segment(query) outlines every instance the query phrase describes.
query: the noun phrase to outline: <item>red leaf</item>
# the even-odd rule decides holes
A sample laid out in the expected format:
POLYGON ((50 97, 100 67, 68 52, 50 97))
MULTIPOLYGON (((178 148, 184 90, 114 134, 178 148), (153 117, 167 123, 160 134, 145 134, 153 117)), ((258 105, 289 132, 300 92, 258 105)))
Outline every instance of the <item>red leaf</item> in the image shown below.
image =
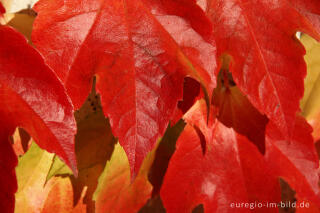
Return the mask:
POLYGON ((286 0, 274 1, 264 0, 256 1, 252 0, 248 1, 230 0, 207 0, 206 12, 212 22, 219 56, 225 53, 230 54, 233 58, 230 69, 236 83, 244 94, 247 94, 250 101, 260 112, 268 116, 289 139, 292 134, 296 113, 299 109, 299 101, 303 94, 303 79, 306 74, 306 66, 302 56, 305 54, 304 48, 295 37, 295 33, 298 29, 304 31, 320 38, 316 32, 320 31, 319 19, 320 9, 320 5, 319 1, 313 0, 309 1, 297 0, 290 1, 286 0))
POLYGON ((178 107, 182 112, 183 114, 187 112, 193 105, 198 99, 202 98, 202 95, 200 89, 200 85, 198 82, 191 78, 188 77, 184 79, 183 98, 182 100, 178 102, 178 107))
POLYGON ((161 186, 168 167, 169 162, 171 158, 175 151, 176 142, 184 128, 185 127, 185 123, 181 120, 180 120, 173 126, 169 126, 160 141, 155 153, 155 158, 150 169, 148 176, 148 178, 153 187, 152 194, 153 199, 154 197, 159 195, 161 186))
POLYGON ((309 124, 312 126, 313 130, 313 134, 312 134, 313 136, 315 141, 316 141, 320 140, 320 111, 319 113, 315 115, 313 119, 309 120, 309 124))
POLYGON ((130 166, 125 152, 121 146, 117 144, 112 155, 99 179, 99 183, 94 196, 94 200, 96 201, 95 212, 100 213, 136 213, 147 201, 150 198, 152 190, 152 185, 149 183, 147 175, 154 158, 154 154, 155 150, 148 154, 144 161, 138 174, 134 181, 131 181, 130 174, 130 166))
POLYGON ((198 82, 192 78, 188 77, 186 77, 185 79, 184 77, 183 92, 183 96, 182 100, 178 101, 178 106, 176 110, 171 123, 169 123, 174 125, 174 124, 178 122, 182 117, 193 105, 196 101, 204 97, 203 91, 201 90, 199 82, 198 82))
POLYGON ((261 153, 265 153, 265 128, 268 121, 267 117, 259 113, 256 108, 254 108, 245 95, 241 93, 241 92, 237 86, 231 85, 228 79, 223 77, 223 75, 231 74, 226 71, 222 70, 218 78, 218 83, 217 87, 214 91, 213 104, 217 107, 219 111, 217 116, 218 120, 228 127, 232 127, 237 132, 248 137, 248 139, 254 143, 259 149, 261 153))
POLYGON ((0 78, 1 88, 0 92, 1 102, 0 109, 6 116, 8 122, 26 129, 40 146, 50 152, 53 152, 62 157, 71 168, 76 172, 76 164, 74 152, 74 137, 76 130, 76 125, 73 116, 73 108, 69 100, 61 83, 50 69, 44 63, 39 53, 29 46, 23 36, 19 34, 12 29, 7 27, 0 27, 0 78))
POLYGON ((24 152, 26 152, 28 150, 30 143, 31 138, 29 134, 23 129, 22 128, 18 128, 19 136, 20 136, 21 144, 22 147, 24 152))
POLYGON ((5 9, 0 1, 0 18, 2 15, 3 14, 5 13, 5 9))
POLYGON ((45 57, 47 62, 64 82, 68 92, 77 108, 83 103, 90 89, 90 82, 93 76, 97 74, 97 88, 101 96, 102 104, 105 115, 109 117, 114 135, 118 137, 128 156, 133 176, 135 176, 147 152, 152 149, 156 141, 164 132, 175 111, 177 102, 182 97, 182 85, 184 76, 189 75, 196 79, 211 92, 215 85, 215 78, 214 74, 216 63, 214 58, 215 49, 200 36, 194 29, 198 31, 206 40, 210 39, 209 31, 201 30, 203 25, 211 25, 196 4, 188 0, 176 1, 169 0, 163 1, 131 1, 105 0, 82 1, 79 5, 78 0, 54 1, 47 1, 41 0, 34 9, 38 12, 32 37, 34 43, 45 57), (200 21, 188 20, 189 16, 198 17, 200 21), (196 26, 193 30, 190 26, 196 26), (195 23, 200 23, 199 27, 195 23))
MULTIPOLYGON (((34 50, 19 33, 8 27, 0 26, 0 121, 1 125, 12 126, 14 131, 16 126, 22 127, 27 130, 37 143, 43 148, 60 156, 73 170, 76 175, 77 171, 74 150, 74 137, 76 129, 76 125, 73 116, 73 107, 61 83, 56 76, 45 64, 39 53, 34 50)), ((11 156, 12 148, 7 148, 7 137, 14 132, 10 130, 9 134, 5 134, 1 137, 4 148, 0 150, 6 152, 0 155, 3 166, 10 170, 16 165, 16 159, 11 156)), ((6 184, 6 187, 11 185, 10 182, 15 181, 14 175, 9 172, 0 176, 9 180, 0 182, 6 184)), ((10 206, 5 200, 1 199, 1 206, 6 205, 10 206)), ((13 190, 10 190, 10 196, 13 196, 13 190)))
POLYGON ((309 200, 320 205, 319 186, 318 187, 319 178, 318 174, 319 168, 319 162, 311 134, 312 129, 304 119, 298 116, 294 128, 293 137, 290 141, 286 140, 279 129, 274 124, 270 123, 267 125, 266 134, 266 159, 268 162, 270 167, 274 170, 276 175, 285 179, 296 192, 299 198, 309 200))
POLYGON ((307 0, 309 1, 301 0, 296 0, 292 1, 288 2, 295 7, 307 20, 306 19, 307 25, 301 30, 304 30, 309 34, 319 40, 320 38, 320 21, 319 16, 320 12, 319 1, 317 0, 307 0))
MULTIPOLYGON (((263 157, 255 146, 244 137, 236 134, 232 129, 226 127, 217 121, 214 121, 206 127, 206 107, 204 102, 199 102, 186 114, 185 119, 188 124, 178 140, 175 153, 171 159, 164 181, 161 191, 161 197, 167 212, 189 212, 200 203, 203 204, 205 212, 248 212, 250 208, 240 208, 236 209, 231 207, 232 203, 263 201, 276 202, 280 200, 280 188, 276 177, 271 174, 267 167, 263 157), (206 153, 203 154, 198 134, 192 125, 198 126, 205 138, 207 145, 206 153)), ((271 212, 277 212, 277 209, 267 209, 271 212)))
MULTIPOLYGON (((14 194, 17 189, 16 177, 14 168, 17 164, 17 159, 12 147, 9 141, 9 137, 13 132, 14 128, 9 129, 9 125, 3 122, 0 122, 0 179, 0 208, 2 212, 6 213, 10 213, 14 211, 14 200, 15 202, 14 194)), ((1 110, 0 113, 1 116, 1 110)))

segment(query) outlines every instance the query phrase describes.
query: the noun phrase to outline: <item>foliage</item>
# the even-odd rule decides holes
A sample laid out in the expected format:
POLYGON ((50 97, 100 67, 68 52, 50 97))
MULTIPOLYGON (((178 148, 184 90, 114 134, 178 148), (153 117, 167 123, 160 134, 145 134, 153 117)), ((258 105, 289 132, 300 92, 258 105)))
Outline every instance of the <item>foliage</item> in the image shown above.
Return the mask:
POLYGON ((320 46, 320 4, 318 0, 262 0, 256 1, 220 0, 40 0, 31 8, 23 7, 20 12, 11 11, 13 0, 0 0, 0 164, 0 208, 3 213, 100 212, 132 213, 161 212, 283 212, 287 211, 306 212, 320 212, 319 168, 320 112, 319 54, 320 46), (289 201, 298 207, 279 205, 289 201), (303 36, 297 36, 298 30, 303 36))

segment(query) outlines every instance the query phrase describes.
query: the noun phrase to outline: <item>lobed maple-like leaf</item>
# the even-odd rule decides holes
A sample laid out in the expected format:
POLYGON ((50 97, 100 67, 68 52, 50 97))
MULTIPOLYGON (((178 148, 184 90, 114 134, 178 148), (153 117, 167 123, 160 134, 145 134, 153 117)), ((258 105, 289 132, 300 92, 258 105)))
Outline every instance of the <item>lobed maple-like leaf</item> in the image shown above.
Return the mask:
POLYGON ((16 163, 16 156, 12 155, 12 148, 7 138, 12 135, 17 126, 24 128, 41 147, 60 156, 73 170, 75 174, 77 173, 74 149, 74 136, 76 129, 75 122, 73 116, 73 107, 65 91, 63 86, 51 69, 49 69, 38 52, 28 45, 25 38, 10 27, 0 26, 0 112, 1 134, 1 160, 2 172, 5 172, 0 176, 5 179, 1 183, 1 191, 0 196, 5 198, 0 201, 1 209, 5 212, 12 212, 14 204, 14 195, 16 182, 13 169, 16 163), (5 190, 2 190, 4 186, 5 190))
MULTIPOLYGON (((216 120, 211 120, 207 126, 206 106, 203 100, 196 103, 184 117, 187 123, 187 125, 178 140, 176 147, 176 151, 171 158, 167 172, 164 179, 160 194, 167 212, 189 212, 199 204, 203 204, 204 212, 249 212, 249 208, 235 208, 235 203, 258 202, 278 202, 280 199, 280 190, 278 180, 269 170, 266 162, 261 154, 255 146, 244 137, 239 135, 216 120), (201 145, 201 140, 205 140, 206 144, 205 151, 201 145)), ((270 208, 269 212, 277 212, 277 209, 270 208)))
POLYGON ((134 178, 144 158, 164 132, 175 111, 178 100, 182 98, 182 88, 184 76, 189 75, 201 83, 209 94, 215 86, 215 48, 208 43, 210 39, 210 24, 199 7, 193 1, 185 0, 176 1, 122 0, 87 0, 79 2, 78 0, 60 0, 54 1, 40 0, 34 8, 38 14, 34 24, 32 39, 35 45, 44 56, 46 61, 58 75, 64 83, 76 108, 80 107, 90 90, 90 84, 93 76, 97 75, 97 89, 101 96, 102 105, 105 115, 110 118, 111 126, 114 134, 124 148, 128 156, 134 178))
POLYGON ((218 56, 222 57, 226 54, 232 56, 230 70, 236 83, 242 92, 248 96, 248 98, 254 106, 276 124, 287 138, 291 137, 294 126, 296 113, 299 111, 299 101, 303 94, 303 79, 306 74, 306 68, 303 58, 305 52, 303 47, 295 37, 295 33, 299 30, 308 33, 319 40, 320 22, 319 16, 320 12, 320 5, 319 1, 315 0, 306 1, 302 0, 281 0, 277 1, 261 0, 251 0, 247 1, 239 0, 206 0, 205 2, 199 1, 206 12, 207 16, 211 19, 213 26, 214 36, 217 46, 218 56))

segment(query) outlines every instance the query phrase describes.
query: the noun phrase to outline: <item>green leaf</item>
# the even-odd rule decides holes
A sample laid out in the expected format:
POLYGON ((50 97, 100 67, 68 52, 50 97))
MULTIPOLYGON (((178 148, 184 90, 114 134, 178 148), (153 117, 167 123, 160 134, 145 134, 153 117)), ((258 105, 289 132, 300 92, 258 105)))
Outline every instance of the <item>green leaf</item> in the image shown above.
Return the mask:
POLYGON ((19 160, 18 166, 16 168, 16 174, 18 182, 18 190, 15 196, 16 197, 15 212, 36 212, 38 207, 39 207, 38 203, 43 203, 46 198, 46 191, 44 190, 44 186, 46 181, 46 177, 49 171, 54 155, 45 151, 38 147, 37 143, 32 143, 30 148, 19 160))

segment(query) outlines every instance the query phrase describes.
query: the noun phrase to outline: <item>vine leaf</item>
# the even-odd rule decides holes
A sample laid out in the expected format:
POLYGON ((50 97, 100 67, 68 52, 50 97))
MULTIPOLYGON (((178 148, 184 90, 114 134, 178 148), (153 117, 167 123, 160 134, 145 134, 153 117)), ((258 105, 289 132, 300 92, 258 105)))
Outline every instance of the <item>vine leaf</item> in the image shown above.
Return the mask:
POLYGON ((4 212, 12 212, 14 205, 14 193, 16 190, 16 182, 14 172, 14 168, 17 161, 8 138, 13 134, 15 128, 19 126, 26 130, 40 147, 50 152, 53 152, 60 156, 73 171, 77 176, 77 170, 74 149, 74 137, 76 130, 76 126, 73 114, 73 107, 60 80, 44 62, 42 58, 38 52, 28 45, 24 37, 10 27, 0 26, 0 120, 1 128, 0 132, 1 144, 1 158, 0 162, 3 169, 1 171, 1 190, 0 194, 1 198, 0 204, 1 208, 4 212))
POLYGON ((66 177, 55 177, 51 179, 46 183, 46 177, 51 165, 54 155, 43 150, 33 142, 28 151, 19 159, 19 163, 16 169, 18 184, 18 191, 16 194, 15 212, 34 212, 45 213, 50 212, 69 213, 73 212, 76 213, 85 213, 86 206, 81 201, 75 208, 73 205, 73 194, 72 185, 70 179, 66 177))
POLYGON ((207 0, 205 4, 199 0, 212 24, 215 41, 217 45, 217 56, 222 57, 226 54, 231 56, 230 70, 236 83, 239 88, 259 111, 267 116, 272 122, 274 122, 289 141, 292 136, 295 123, 296 114, 299 110, 299 101, 303 95, 304 87, 303 80, 306 74, 306 67, 303 57, 305 50, 301 44, 295 36, 296 31, 303 31, 320 40, 320 3, 316 0, 305 1, 301 0, 288 0, 274 1, 264 0, 258 1, 252 0, 248 1, 236 0, 207 0))
POLYGON ((95 204, 92 198, 97 186, 99 177, 103 171, 106 163, 110 158, 113 151, 116 141, 111 132, 109 121, 105 117, 103 113, 100 101, 100 95, 95 92, 95 84, 94 82, 91 92, 87 98, 87 99, 80 109, 75 112, 75 116, 77 123, 77 133, 75 137, 75 149, 77 160, 79 173, 78 177, 74 177, 66 165, 56 156, 48 173, 47 180, 48 180, 53 176, 69 176, 72 182, 75 206, 77 204, 85 188, 87 187, 83 200, 87 207, 87 213, 95 212, 95 204))
MULTIPOLYGON (((242 212, 248 212, 249 210, 245 208, 239 208, 235 209, 230 206, 233 203, 248 203, 257 201, 261 202, 265 201, 274 202, 280 201, 280 190, 277 177, 272 174, 268 168, 267 163, 255 145, 243 136, 239 135, 233 130, 225 126, 215 119, 210 119, 209 123, 207 126, 206 106, 204 101, 200 100, 185 114, 184 119, 187 125, 177 141, 176 150, 171 159, 164 180, 160 193, 162 199, 165 207, 168 213, 175 212, 190 212, 200 204, 203 204, 204 212, 242 212), (197 132, 201 131, 206 142, 206 150, 204 154, 201 144, 201 138, 197 132), (193 127, 197 125, 197 129, 193 127)), ((277 212, 276 208, 267 210, 271 212, 277 212)))
POLYGON ((147 201, 151 197, 152 187, 148 180, 148 172, 153 162, 155 150, 150 152, 145 159, 137 176, 133 182, 131 181, 130 172, 130 166, 126 155, 123 148, 117 143, 111 158, 107 163, 103 172, 99 179, 99 183, 96 191, 93 197, 96 203, 96 213, 103 213, 105 212, 116 213, 137 212, 147 201))
POLYGON ((300 101, 300 105, 302 110, 302 114, 313 128, 314 129, 313 134, 315 141, 320 140, 320 100, 320 66, 319 62, 320 58, 319 56, 320 52, 320 44, 315 40, 309 36, 305 34, 301 35, 301 41, 304 45, 306 49, 306 54, 305 58, 307 65, 307 76, 304 82, 305 87, 304 96, 302 100, 300 101))
POLYGON ((218 79, 217 87, 214 91, 213 95, 213 105, 218 108, 217 119, 227 127, 231 127, 237 132, 248 137, 248 139, 254 143, 258 148, 261 153, 265 153, 265 130, 268 120, 266 116, 260 114, 257 110, 250 102, 247 98, 239 89, 236 85, 232 84, 233 83, 232 79, 228 79, 230 73, 226 70, 221 70, 218 79))
POLYGON ((182 98, 183 80, 185 76, 190 76, 200 82, 209 97, 216 83, 215 76, 216 67, 215 54, 215 47, 209 43, 211 38, 210 23, 200 8, 192 1, 186 0, 176 1, 140 0, 134 1, 128 0, 84 1, 79 5, 78 0, 54 1, 40 0, 34 7, 38 15, 35 21, 32 36, 32 41, 45 58, 46 62, 52 67, 64 83, 71 98, 76 108, 81 106, 90 90, 90 83, 95 74, 97 78, 97 89, 100 95, 104 113, 110 120, 113 134, 117 137, 127 153, 131 167, 132 179, 136 175, 146 154, 151 151, 159 137, 163 135, 169 122, 174 116, 177 106, 177 102, 182 98))
POLYGON ((283 178, 296 192, 300 199, 305 199, 313 202, 320 206, 320 192, 318 184, 319 182, 319 177, 318 173, 319 169, 319 162, 313 139, 311 133, 312 133, 312 129, 308 123, 306 122, 304 118, 297 116, 294 128, 294 133, 292 138, 290 141, 286 140, 277 126, 272 123, 268 123, 266 130, 266 159, 269 165, 274 171, 275 175, 283 178))

